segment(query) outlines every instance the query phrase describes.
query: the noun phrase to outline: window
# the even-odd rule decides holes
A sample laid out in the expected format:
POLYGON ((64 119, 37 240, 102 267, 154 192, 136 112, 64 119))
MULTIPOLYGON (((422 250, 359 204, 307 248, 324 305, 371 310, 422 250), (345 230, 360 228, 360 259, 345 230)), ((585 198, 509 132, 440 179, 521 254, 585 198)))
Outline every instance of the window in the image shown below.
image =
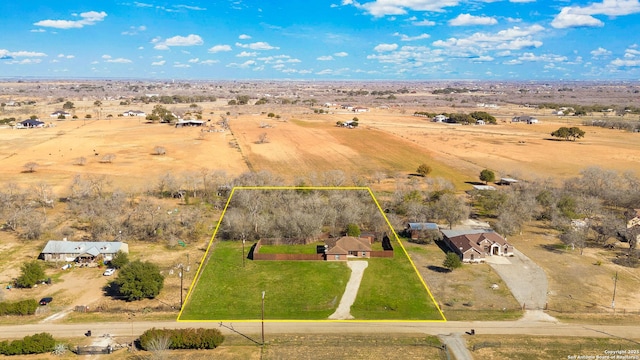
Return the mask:
POLYGON ((335 255, 335 260, 340 260, 340 255, 335 255))

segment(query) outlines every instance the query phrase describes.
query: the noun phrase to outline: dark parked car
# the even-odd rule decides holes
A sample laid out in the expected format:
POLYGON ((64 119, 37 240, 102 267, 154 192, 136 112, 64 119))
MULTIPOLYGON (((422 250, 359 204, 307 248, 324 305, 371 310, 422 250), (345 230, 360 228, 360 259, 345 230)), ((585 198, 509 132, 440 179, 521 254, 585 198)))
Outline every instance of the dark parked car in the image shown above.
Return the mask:
POLYGON ((46 305, 52 301, 54 299, 51 297, 45 297, 41 299, 39 303, 41 305, 46 305))

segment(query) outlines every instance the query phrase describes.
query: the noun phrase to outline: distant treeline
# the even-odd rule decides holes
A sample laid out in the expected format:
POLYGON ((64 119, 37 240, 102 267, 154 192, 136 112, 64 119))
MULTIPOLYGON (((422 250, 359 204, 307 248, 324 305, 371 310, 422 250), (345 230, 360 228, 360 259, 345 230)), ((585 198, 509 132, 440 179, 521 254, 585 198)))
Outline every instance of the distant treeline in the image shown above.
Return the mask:
POLYGON ((636 114, 640 114, 640 107, 630 106, 621 107, 617 106, 609 105, 594 104, 590 105, 584 105, 561 103, 538 103, 539 108, 542 108, 558 110, 563 108, 567 108, 572 109, 575 116, 585 115, 589 113, 596 112, 609 112, 612 110, 618 112, 618 113, 623 112, 636 114))
POLYGON ((476 92, 480 90, 476 89, 460 88, 447 87, 446 88, 433 90, 431 94, 446 94, 459 93, 463 93, 476 92))
POLYGON ((636 121, 622 120, 613 118, 611 119, 604 119, 588 121, 584 121, 582 125, 589 126, 595 126, 605 128, 624 130, 634 132, 640 132, 640 121, 636 121))
MULTIPOLYGON (((445 122, 452 123, 460 123, 462 124, 475 122, 478 120, 482 120, 488 123, 495 124, 497 121, 495 117, 486 112, 482 111, 475 111, 469 114, 461 113, 441 113, 448 118, 445 122)), ((432 118, 439 114, 427 112, 416 111, 413 116, 418 116, 432 118)))
POLYGON ((210 95, 163 95, 161 96, 142 96, 134 98, 134 102, 137 101, 142 102, 146 104, 152 103, 171 104, 192 103, 203 102, 213 102, 217 100, 216 96, 210 95))

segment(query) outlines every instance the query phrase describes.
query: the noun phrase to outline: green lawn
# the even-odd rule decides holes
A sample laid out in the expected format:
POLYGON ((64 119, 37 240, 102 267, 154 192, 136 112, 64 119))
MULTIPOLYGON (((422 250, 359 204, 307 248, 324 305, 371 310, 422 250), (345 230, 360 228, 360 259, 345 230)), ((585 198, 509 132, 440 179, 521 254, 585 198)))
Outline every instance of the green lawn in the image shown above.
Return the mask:
MULTIPOLYGON (((265 290, 265 320, 325 320, 336 310, 351 273, 346 262, 303 261, 256 261, 246 260, 243 268, 242 255, 242 246, 240 242, 216 241, 212 247, 210 261, 203 267, 199 282, 190 293, 179 320, 259 320, 261 316, 261 293, 265 290)), ((366 270, 356 302, 352 308, 352 313, 357 320, 442 320, 441 316, 402 249, 394 241, 395 257, 391 259, 368 259, 369 265, 366 270)))
POLYGON ((401 247, 394 241, 394 258, 373 258, 368 260, 369 264, 364 274, 356 300, 351 309, 351 314, 357 319, 385 320, 389 319, 410 320, 442 320, 442 317, 401 247))

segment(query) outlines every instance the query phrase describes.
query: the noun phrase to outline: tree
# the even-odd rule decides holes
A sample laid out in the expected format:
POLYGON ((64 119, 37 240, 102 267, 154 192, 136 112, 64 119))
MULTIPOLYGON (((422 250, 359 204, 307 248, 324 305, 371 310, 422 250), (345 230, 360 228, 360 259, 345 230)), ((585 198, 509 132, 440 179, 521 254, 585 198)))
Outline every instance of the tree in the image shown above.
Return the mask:
POLYGON ((455 253, 451 252, 447 252, 446 256, 443 262, 443 266, 451 271, 462 266, 462 263, 460 257, 455 253))
POLYGON ((25 172, 31 173, 35 172, 39 165, 37 162, 28 162, 23 165, 24 171, 25 172))
POLYGON ((480 180, 485 182, 485 185, 486 183, 495 181, 495 173, 492 171, 488 169, 485 169, 481 171, 479 178, 480 180))
POLYGON ((561 127, 553 132, 552 131, 551 136, 563 139, 567 141, 574 141, 577 139, 584 137, 585 133, 584 131, 577 127, 573 127, 569 128, 565 127, 561 127))
POLYGON ((496 118, 488 113, 483 111, 476 111, 469 114, 473 119, 478 120, 482 120, 488 123, 492 124, 496 124, 496 118))
POLYGON ((166 153, 166 148, 162 146, 155 146, 154 149, 153 154, 156 155, 165 155, 166 153))
POLYGON ((245 105, 249 103, 250 97, 247 95, 240 95, 236 96, 237 105, 245 105))
POLYGON ((97 107, 98 107, 102 106, 102 102, 98 100, 94 101, 93 105, 97 107))
POLYGON ((20 276, 16 279, 16 286, 24 288, 31 288, 37 283, 45 278, 45 274, 43 269, 38 261, 31 261, 23 264, 21 268, 21 272, 20 276))
POLYGON ((454 224, 468 218, 470 212, 469 208, 463 199, 447 192, 437 200, 434 205, 436 216, 447 221, 451 230, 453 224, 454 224))
POLYGON ((267 137, 267 133, 265 131, 263 134, 262 132, 259 136, 257 143, 260 144, 268 143, 269 142, 267 137))
POLYGON ((120 269, 126 266, 130 262, 129 260, 128 253, 124 252, 120 249, 114 256, 110 262, 110 266, 117 269, 120 269))
POLYGON ((420 165, 419 166, 416 171, 418 174, 424 177, 428 175, 432 170, 432 168, 428 165, 424 163, 420 165))
POLYGON ((361 233, 360 229, 358 225, 354 223, 349 223, 347 226, 347 230, 346 232, 347 236, 358 237, 359 237, 361 233))
POLYGON ((63 104, 63 109, 73 109, 74 107, 74 103, 70 101, 68 101, 63 104))
POLYGON ((143 262, 137 260, 130 263, 121 269, 117 277, 113 282, 118 288, 119 294, 129 301, 139 300, 145 298, 155 298, 160 292, 163 286, 164 277, 160 272, 158 266, 149 262, 143 262))

